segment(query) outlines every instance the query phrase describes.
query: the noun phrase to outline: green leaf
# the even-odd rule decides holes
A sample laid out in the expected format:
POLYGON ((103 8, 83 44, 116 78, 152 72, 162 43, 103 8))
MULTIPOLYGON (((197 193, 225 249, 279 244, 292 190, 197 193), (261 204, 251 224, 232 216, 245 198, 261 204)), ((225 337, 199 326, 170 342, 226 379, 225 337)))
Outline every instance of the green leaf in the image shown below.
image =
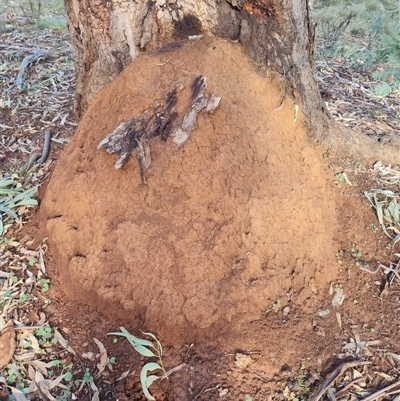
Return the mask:
POLYGON ((72 377, 72 373, 68 371, 68 372, 65 373, 64 379, 66 382, 70 382, 71 381, 73 376, 72 377))
POLYGON ((144 332, 142 331, 143 334, 149 336, 155 340, 158 346, 159 351, 160 353, 159 357, 162 358, 163 348, 161 343, 153 333, 149 332, 144 332))
POLYGON ((148 388, 153 384, 156 380, 161 379, 161 376, 151 375, 147 377, 146 380, 145 386, 148 388))
POLYGON ((17 195, 13 200, 14 204, 15 203, 21 200, 29 198, 37 192, 38 186, 36 186, 23 192, 17 195))
POLYGON ((120 327, 121 331, 122 332, 118 332, 108 333, 108 335, 113 335, 125 337, 136 351, 143 356, 148 357, 152 357, 156 356, 152 351, 145 347, 148 346, 154 349, 154 347, 153 343, 147 340, 141 339, 138 338, 128 332, 124 327, 120 327))
POLYGON ((16 208, 18 206, 37 206, 38 204, 37 200, 33 199, 26 199, 22 200, 16 204, 15 203, 16 208))
POLYGON ((390 85, 386 82, 382 82, 376 86, 375 90, 375 94, 378 96, 385 96, 391 93, 392 89, 390 85))
POLYGON ((17 194, 21 192, 21 191, 17 189, 5 188, 0 187, 0 195, 6 195, 17 194))
POLYGON ((12 178, 8 179, 1 179, 0 182, 0 191, 3 187, 4 188, 8 187, 14 184, 14 179, 12 178))
POLYGON ((136 343, 144 346, 148 346, 152 347, 154 346, 152 342, 148 340, 142 339, 139 338, 129 333, 125 328, 121 326, 120 328, 121 332, 125 333, 126 334, 136 343))
POLYGON ((143 366, 140 376, 142 387, 143 393, 146 397, 148 399, 152 401, 155 401, 155 399, 150 393, 146 384, 147 380, 147 373, 156 370, 162 370, 161 366, 156 363, 152 362, 143 366))
POLYGON ((19 218, 18 217, 16 213, 10 209, 4 206, 3 208, 0 204, 0 212, 1 212, 5 213, 9 215, 15 219, 19 218))

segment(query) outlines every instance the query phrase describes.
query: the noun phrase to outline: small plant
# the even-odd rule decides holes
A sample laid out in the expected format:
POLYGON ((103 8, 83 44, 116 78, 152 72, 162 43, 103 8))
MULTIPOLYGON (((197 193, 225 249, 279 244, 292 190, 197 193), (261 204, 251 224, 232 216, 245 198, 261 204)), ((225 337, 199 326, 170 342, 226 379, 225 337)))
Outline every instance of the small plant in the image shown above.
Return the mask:
POLYGON ((375 94, 379 96, 385 96, 400 88, 400 33, 398 21, 399 17, 398 0, 316 0, 314 16, 318 24, 318 36, 323 43, 321 53, 327 55, 340 55, 352 59, 355 64, 368 70, 378 82, 375 87, 375 94))
POLYGON ((150 358, 156 357, 158 359, 158 363, 154 362, 147 362, 142 368, 140 376, 143 393, 148 400, 154 401, 156 399, 150 394, 149 388, 156 380, 168 378, 168 372, 166 372, 162 363, 162 357, 163 349, 161 344, 154 334, 146 332, 141 332, 145 335, 152 338, 154 342, 136 337, 128 332, 124 327, 120 327, 121 332, 108 333, 108 335, 113 335, 125 337, 136 351, 142 356, 150 358), (163 373, 160 375, 148 375, 149 372, 157 371, 158 369, 163 373))
POLYGON ((44 345, 50 343, 53 337, 53 332, 51 327, 47 326, 37 329, 34 333, 36 338, 37 338, 40 345, 44 345))
POLYGON ((53 16, 46 16, 39 19, 36 24, 39 29, 47 29, 59 31, 65 31, 67 28, 67 23, 65 17, 61 15, 57 15, 53 16))
POLYGON ((42 291, 43 293, 49 291, 50 281, 49 279, 41 279, 40 281, 39 279, 39 284, 42 288, 42 291))
POLYGON ((75 381, 75 385, 78 386, 81 384, 89 384, 93 382, 93 377, 90 372, 89 368, 86 368, 82 379, 81 380, 77 380, 75 381))
POLYGON ((0 237, 4 231, 4 224, 9 218, 18 219, 18 214, 12 209, 16 209, 22 206, 35 206, 38 204, 36 200, 31 197, 36 193, 38 186, 29 189, 25 189, 16 181, 14 177, 9 177, 0 179, 0 237))

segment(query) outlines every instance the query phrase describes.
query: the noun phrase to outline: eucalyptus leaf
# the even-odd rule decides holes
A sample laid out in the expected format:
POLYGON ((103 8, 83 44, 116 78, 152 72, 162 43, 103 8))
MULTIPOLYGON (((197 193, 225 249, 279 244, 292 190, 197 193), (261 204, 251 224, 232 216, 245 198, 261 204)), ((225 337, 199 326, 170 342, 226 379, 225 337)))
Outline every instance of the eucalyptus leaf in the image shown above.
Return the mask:
MULTIPOLYGON (((140 377, 143 393, 146 397, 148 399, 154 401, 155 399, 150 393, 147 384, 147 373, 156 370, 163 370, 161 366, 158 364, 154 362, 150 362, 143 366, 142 370, 141 371, 140 377)), ((153 379, 152 384, 154 381, 153 379)))
POLYGON ((17 194, 21 192, 21 191, 16 189, 6 188, 0 187, 0 195, 6 195, 17 194))
POLYGON ((21 206, 37 206, 38 204, 37 200, 33 199, 26 199, 22 200, 16 204, 15 205, 16 207, 21 206))
POLYGON ((163 352, 163 348, 161 343, 153 333, 149 332, 144 332, 142 331, 143 334, 149 336, 155 340, 158 346, 158 348, 160 355, 159 355, 161 359, 163 352))
POLYGON ((38 187, 36 186, 23 192, 18 194, 13 200, 14 204, 15 203, 21 200, 30 198, 33 195, 37 192, 38 187))
POLYGON ((396 224, 400 223, 399 222, 399 206, 395 200, 392 200, 387 208, 392 218, 392 221, 396 224))
POLYGON ((137 352, 143 356, 148 357, 154 357, 156 356, 152 351, 145 347, 141 345, 135 344, 131 342, 130 342, 131 344, 137 352))
POLYGON ((16 213, 10 209, 6 207, 2 207, 0 204, 0 213, 2 212, 7 214, 14 218, 15 219, 19 218, 18 217, 16 213))
POLYGON ((113 335, 125 337, 136 351, 143 356, 148 357, 155 357, 156 355, 150 350, 143 345, 144 342, 147 346, 154 347, 153 343, 147 340, 143 340, 138 338, 131 334, 125 329, 121 327, 120 326, 121 332, 116 332, 108 333, 108 335, 113 335))
POLYGON ((145 386, 148 388, 153 384, 156 380, 161 379, 162 376, 151 375, 147 377, 146 380, 145 386))
POLYGON ((14 184, 14 179, 10 178, 8 179, 1 179, 0 182, 0 189, 4 187, 6 187, 10 186, 14 184))
POLYGON ((135 336, 128 332, 125 328, 121 326, 120 328, 121 332, 125 333, 128 336, 136 343, 141 345, 153 347, 153 343, 151 341, 143 339, 141 339, 135 336))

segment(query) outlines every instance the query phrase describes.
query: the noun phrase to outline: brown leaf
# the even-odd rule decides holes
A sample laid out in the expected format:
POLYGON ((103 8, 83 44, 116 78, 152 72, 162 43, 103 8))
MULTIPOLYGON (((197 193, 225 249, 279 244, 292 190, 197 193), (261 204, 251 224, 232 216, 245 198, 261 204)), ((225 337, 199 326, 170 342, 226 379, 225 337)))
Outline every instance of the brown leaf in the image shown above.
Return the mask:
POLYGON ((10 361, 14 355, 15 350, 16 346, 15 331, 4 332, 0 337, 0 369, 1 369, 7 365, 10 361))
POLYGON ((108 360, 107 353, 107 352, 104 346, 98 339, 94 338, 95 343, 96 343, 99 348, 100 352, 100 363, 96 365, 99 371, 99 375, 103 372, 106 366, 108 360))

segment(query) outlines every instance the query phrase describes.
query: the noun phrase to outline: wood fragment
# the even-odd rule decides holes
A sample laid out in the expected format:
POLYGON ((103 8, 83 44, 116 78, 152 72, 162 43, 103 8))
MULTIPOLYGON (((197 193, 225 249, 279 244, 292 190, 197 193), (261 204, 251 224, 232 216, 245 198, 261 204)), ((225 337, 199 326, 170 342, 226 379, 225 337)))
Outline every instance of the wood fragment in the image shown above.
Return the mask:
POLYGON ((204 94, 204 92, 207 86, 207 81, 205 76, 199 76, 194 81, 192 85, 192 104, 188 111, 184 117, 181 124, 173 134, 174 141, 179 147, 185 143, 196 126, 198 114, 203 111, 207 112, 211 112, 217 108, 221 99, 220 97, 215 97, 212 93, 204 94))
POLYGON ((150 148, 146 140, 142 140, 144 141, 137 141, 138 145, 137 153, 137 157, 139 161, 140 169, 141 173, 141 177, 143 184, 147 184, 147 182, 145 174, 151 163, 150 148))
POLYGON ((123 121, 98 144, 97 148, 100 149, 104 147, 109 154, 119 154, 120 156, 114 165, 116 169, 123 167, 129 159, 134 149, 141 145, 144 148, 142 152, 139 148, 138 155, 139 161, 142 160, 141 170, 142 174, 148 167, 147 164, 150 160, 150 149, 148 145, 144 146, 144 142, 154 137, 160 137, 163 141, 167 140, 173 125, 178 116, 175 112, 177 101, 177 92, 184 87, 177 83, 166 95, 164 101, 160 103, 156 102, 153 108, 145 110, 143 113, 127 121, 123 121))
POLYGON ((156 102, 153 107, 127 121, 120 122, 114 130, 105 136, 103 140, 98 144, 97 149, 105 148, 109 154, 118 154, 119 156, 114 166, 118 169, 124 166, 129 159, 134 149, 137 149, 136 154, 139 161, 142 183, 147 183, 145 174, 151 164, 150 147, 148 142, 151 138, 156 137, 166 141, 172 131, 173 141, 179 146, 183 145, 187 140, 197 124, 197 117, 200 112, 212 112, 217 108, 220 102, 221 98, 215 96, 211 93, 204 94, 207 86, 207 78, 201 75, 195 78, 191 86, 192 92, 191 97, 192 100, 188 110, 182 118, 178 122, 180 115, 175 111, 178 100, 178 92, 183 89, 183 84, 178 84, 174 85, 171 90, 167 93, 163 101, 156 102))

